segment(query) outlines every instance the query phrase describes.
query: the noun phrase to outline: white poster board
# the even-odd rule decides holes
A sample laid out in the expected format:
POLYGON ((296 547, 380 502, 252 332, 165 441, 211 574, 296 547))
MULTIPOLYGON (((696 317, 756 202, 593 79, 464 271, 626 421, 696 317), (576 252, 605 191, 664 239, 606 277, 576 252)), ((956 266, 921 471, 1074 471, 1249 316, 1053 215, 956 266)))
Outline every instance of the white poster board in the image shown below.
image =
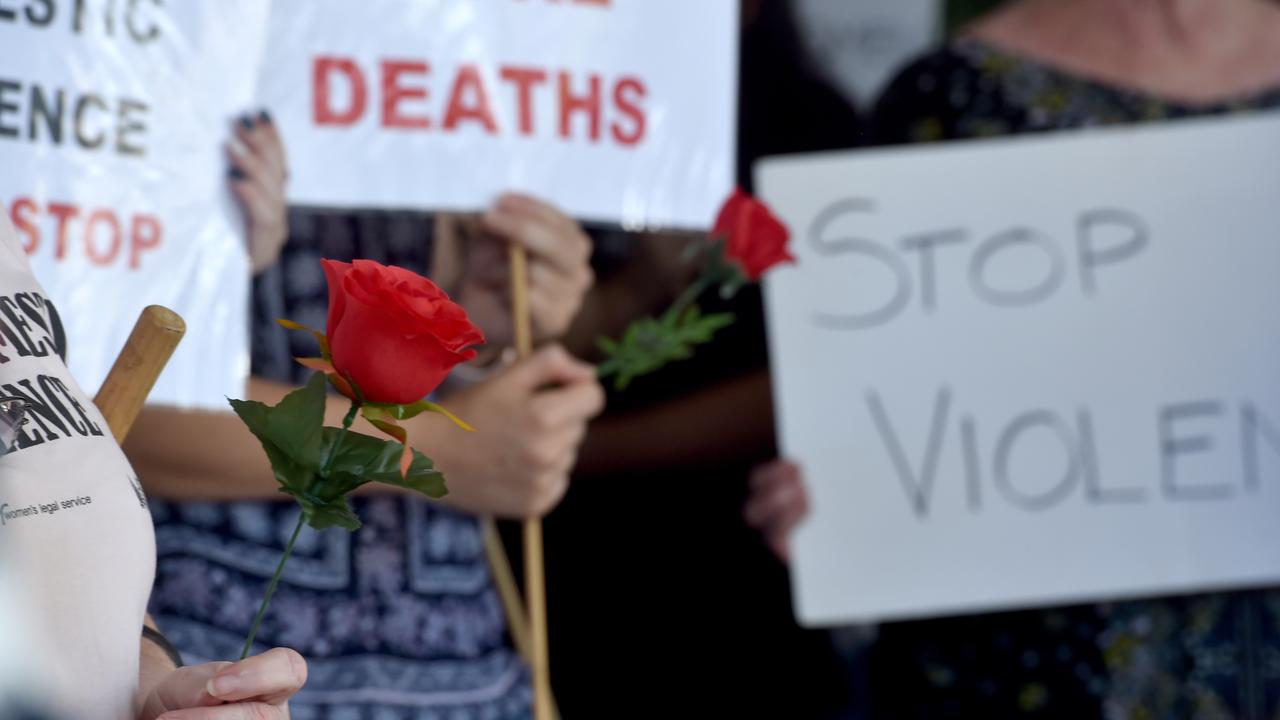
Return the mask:
MULTIPOLYGON (((80 383, 91 391, 103 381, 140 312, 148 304, 163 304, 184 316, 189 330, 151 395, 152 401, 226 409, 225 396, 240 397, 248 368, 247 334, 248 264, 241 217, 228 190, 224 150, 236 114, 250 109, 266 25, 266 4, 255 0, 177 2, 90 0, 83 3, 0 3, 0 46, 8 60, 0 72, 0 211, 8 213, 66 329, 69 367, 80 383)), ((23 327, 35 314, 19 307, 0 307, 0 327, 9 343, 24 343, 23 327)))
POLYGON ((454 0, 311 0, 274 3, 270 46, 261 81, 261 99, 283 126, 293 172, 289 190, 290 202, 301 205, 471 211, 488 205, 499 192, 518 189, 548 199, 578 218, 642 226, 706 227, 732 188, 735 156, 738 22, 738 0, 503 0, 458 3, 454 0))
POLYGON ((792 229, 798 265, 774 271, 767 283, 768 317, 783 449, 804 466, 815 512, 798 534, 794 564, 798 614, 807 625, 908 618, 1280 582, 1280 190, 1280 116, 1264 116, 1044 137, 764 160, 757 173, 763 195, 792 229))

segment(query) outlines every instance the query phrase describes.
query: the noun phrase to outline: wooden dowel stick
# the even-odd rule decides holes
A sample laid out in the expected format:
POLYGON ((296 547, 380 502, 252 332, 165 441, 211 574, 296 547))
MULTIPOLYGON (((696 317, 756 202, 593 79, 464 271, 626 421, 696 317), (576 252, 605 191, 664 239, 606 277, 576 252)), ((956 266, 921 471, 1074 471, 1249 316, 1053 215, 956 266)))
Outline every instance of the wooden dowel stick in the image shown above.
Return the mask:
MULTIPOLYGON (((552 720, 553 706, 549 672, 549 659, 542 524, 540 518, 529 518, 524 521, 524 576, 529 617, 530 661, 533 683, 535 720, 552 720)), ((527 255, 523 246, 512 244, 510 248, 510 264, 513 326, 517 353, 520 358, 528 358, 533 352, 531 319, 529 301, 527 255)))
POLYGON ((482 520, 482 530, 489 567, 502 604, 514 646, 525 662, 532 666, 532 653, 527 614, 516 579, 495 520, 491 517, 487 517, 482 520))
POLYGON ((95 404, 103 414, 116 441, 123 442, 144 404, 151 390, 186 331, 185 323, 181 317, 167 308, 153 305, 144 308, 124 346, 94 399, 95 404))

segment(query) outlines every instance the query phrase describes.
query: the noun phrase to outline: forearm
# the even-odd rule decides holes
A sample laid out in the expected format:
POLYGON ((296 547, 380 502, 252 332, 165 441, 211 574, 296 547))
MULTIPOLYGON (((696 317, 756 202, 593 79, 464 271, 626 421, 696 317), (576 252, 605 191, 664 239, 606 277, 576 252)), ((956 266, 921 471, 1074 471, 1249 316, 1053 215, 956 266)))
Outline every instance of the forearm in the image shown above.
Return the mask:
MULTIPOLYGON (((148 405, 139 416, 124 448, 147 492, 159 498, 174 500, 237 500, 281 498, 262 446, 236 415, 230 413, 188 410, 148 405)), ((291 385, 254 377, 249 382, 249 399, 274 405, 295 388, 291 385)), ((332 396, 326 408, 326 425, 338 426, 349 407, 349 401, 339 396, 332 396)))
POLYGON ((767 371, 760 371, 722 382, 693 394, 623 415, 602 418, 592 425, 583 446, 575 473, 579 476, 606 475, 614 472, 656 470, 675 465, 711 464, 767 458, 774 453, 774 429, 770 379, 767 371))

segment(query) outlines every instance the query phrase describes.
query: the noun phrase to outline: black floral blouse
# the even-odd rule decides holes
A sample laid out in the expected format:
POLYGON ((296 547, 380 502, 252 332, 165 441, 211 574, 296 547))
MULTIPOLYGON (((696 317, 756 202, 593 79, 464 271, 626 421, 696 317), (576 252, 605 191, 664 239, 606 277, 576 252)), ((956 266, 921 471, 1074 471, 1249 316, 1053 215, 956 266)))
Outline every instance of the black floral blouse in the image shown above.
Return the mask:
MULTIPOLYGON (((1280 718, 1280 590, 1260 590, 1009 613, 883 626, 871 658, 873 716, 888 718, 1105 718, 1118 720, 1280 718)), ((872 123, 873 144, 920 143, 1114 125, 1280 108, 1280 88, 1235 101, 1191 107, 1083 78, 997 49, 974 39, 954 41, 911 66, 894 81, 877 108, 872 123)))

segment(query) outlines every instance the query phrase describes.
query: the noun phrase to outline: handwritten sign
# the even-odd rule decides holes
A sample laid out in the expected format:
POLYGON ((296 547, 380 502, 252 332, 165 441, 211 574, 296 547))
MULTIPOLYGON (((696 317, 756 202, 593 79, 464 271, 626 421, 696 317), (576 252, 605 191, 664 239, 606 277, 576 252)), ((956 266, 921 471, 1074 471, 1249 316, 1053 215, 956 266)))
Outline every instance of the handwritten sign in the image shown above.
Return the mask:
POLYGON ((107 2, 103 1, 0 3, 0 46, 11 61, 0 70, 0 211, 8 214, 55 311, 29 302, 0 303, 0 339, 18 354, 39 352, 40 317, 56 312, 65 328, 69 367, 83 387, 96 388, 112 365, 142 307, 161 303, 185 317, 189 331, 150 397, 160 402, 225 409, 225 396, 240 396, 247 371, 248 264, 241 218, 227 188, 225 149, 236 113, 250 109, 266 27, 266 5, 252 0, 213 3, 107 2))
POLYGON ((816 512, 798 535, 795 574, 800 619, 811 625, 928 616, 1280 582, 1280 323, 1280 117, 1264 116, 1035 138, 765 160, 758 172, 763 194, 793 230, 799 265, 778 270, 767 281, 767 301, 782 447, 805 466, 816 512))
POLYGON ((310 0, 273 4, 270 46, 261 81, 261 97, 283 126, 294 171, 289 200, 304 205, 470 210, 486 206, 502 190, 523 190, 548 199, 580 218, 636 225, 705 227, 733 185, 737 72, 738 2, 730 0, 691 3, 684 0, 501 0, 460 3, 449 0, 310 0))

